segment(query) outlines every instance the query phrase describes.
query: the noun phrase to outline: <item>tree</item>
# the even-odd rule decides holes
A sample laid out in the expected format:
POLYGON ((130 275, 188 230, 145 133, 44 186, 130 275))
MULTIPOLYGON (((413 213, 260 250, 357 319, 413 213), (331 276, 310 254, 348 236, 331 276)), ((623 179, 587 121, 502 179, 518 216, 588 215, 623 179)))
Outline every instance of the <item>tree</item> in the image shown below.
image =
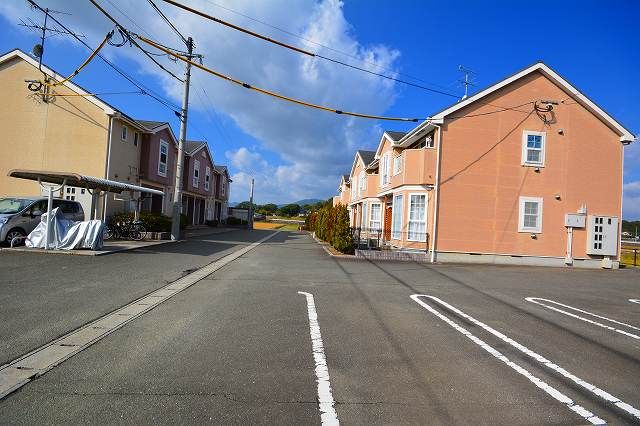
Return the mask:
POLYGON ((353 254, 354 250, 354 243, 350 228, 350 223, 348 210, 346 206, 341 204, 331 209, 335 211, 334 218, 335 222, 333 227, 332 246, 337 250, 343 253, 353 254))
MULTIPOLYGON (((248 210, 251 206, 250 202, 248 201, 244 201, 239 203, 238 203, 235 208, 242 209, 246 209, 248 210)), ((255 203, 254 206, 255 208, 255 203)))
POLYGON ((269 203, 262 206, 261 207, 262 210, 269 213, 270 214, 275 214, 278 209, 277 205, 272 203, 269 203))
POLYGON ((300 212, 301 208, 298 204, 288 204, 279 209, 279 214, 281 215, 290 217, 296 215, 300 212))

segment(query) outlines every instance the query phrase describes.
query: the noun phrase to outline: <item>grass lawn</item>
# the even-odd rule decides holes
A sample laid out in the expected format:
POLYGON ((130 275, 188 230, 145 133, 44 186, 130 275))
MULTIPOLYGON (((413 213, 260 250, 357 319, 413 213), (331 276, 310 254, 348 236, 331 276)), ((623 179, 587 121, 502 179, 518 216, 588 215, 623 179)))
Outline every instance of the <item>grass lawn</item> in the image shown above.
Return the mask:
POLYGON ((270 230, 271 229, 278 229, 282 231, 297 231, 299 224, 287 224, 267 222, 254 222, 254 229, 270 230))
MULTIPOLYGON (((628 267, 633 267, 634 258, 634 254, 632 249, 623 247, 621 253, 621 263, 627 266, 628 267)), ((640 250, 638 250, 636 261, 636 265, 640 267, 640 250)))

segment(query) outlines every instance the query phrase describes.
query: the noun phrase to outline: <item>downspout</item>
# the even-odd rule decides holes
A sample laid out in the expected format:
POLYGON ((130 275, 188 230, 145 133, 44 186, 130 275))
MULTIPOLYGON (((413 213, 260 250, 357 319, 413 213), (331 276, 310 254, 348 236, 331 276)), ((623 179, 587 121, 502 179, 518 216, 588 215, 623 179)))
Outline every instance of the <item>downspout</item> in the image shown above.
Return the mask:
MULTIPOLYGON (((112 135, 113 119, 113 115, 109 115, 109 122, 107 140, 107 154, 105 172, 105 179, 109 180, 110 167, 111 147, 112 135)), ((103 219, 106 223, 106 214, 107 208, 108 192, 105 192, 103 196, 104 196, 103 203, 103 211, 102 213, 103 219)))
POLYGON ((433 224, 431 248, 430 260, 431 264, 436 262, 436 253, 437 229, 438 218, 439 196, 441 165, 442 132, 442 129, 440 125, 434 123, 434 126, 438 128, 437 156, 436 167, 436 173, 434 191, 434 207, 433 224))

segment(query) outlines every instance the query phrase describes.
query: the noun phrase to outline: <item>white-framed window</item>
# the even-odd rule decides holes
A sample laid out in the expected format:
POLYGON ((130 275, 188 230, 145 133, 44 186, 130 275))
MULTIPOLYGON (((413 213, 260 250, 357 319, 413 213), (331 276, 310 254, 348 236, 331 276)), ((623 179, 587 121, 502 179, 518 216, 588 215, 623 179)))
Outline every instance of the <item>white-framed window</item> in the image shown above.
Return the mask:
POLYGON ((403 194, 397 194, 393 196, 392 215, 392 239, 401 239, 402 222, 403 210, 403 194))
POLYGON ((200 161, 196 159, 194 159, 194 164, 192 182, 193 187, 198 188, 199 182, 200 165, 200 161))
POLYGON ((351 196, 352 200, 355 200, 357 196, 357 182, 356 180, 352 180, 351 189, 351 196))
POLYGON ((402 154, 399 155, 394 157, 393 162, 393 174, 394 176, 399 174, 402 170, 403 162, 403 158, 402 154))
POLYGON ((134 134, 133 145, 137 147, 139 143, 140 132, 134 132, 134 134))
POLYGON ((519 197, 519 213, 518 232, 538 233, 542 232, 543 199, 540 197, 519 197))
POLYGON ((386 152, 380 160, 380 186, 387 186, 390 182, 390 152, 386 152))
POLYGON ((367 224, 368 217, 367 216, 367 204, 365 201, 362 205, 360 227, 362 228, 366 228, 367 224))
POLYGON ((205 181, 204 186, 206 192, 207 190, 207 193, 210 189, 211 171, 209 166, 206 166, 205 173, 205 181))
POLYGON ((367 185, 366 178, 366 173, 363 171, 361 171, 359 175, 359 194, 361 195, 364 190, 366 190, 366 183, 367 185))
POLYGON ((381 203, 371 203, 371 207, 370 218, 369 226, 372 231, 379 231, 381 228, 381 215, 382 210, 381 203))
POLYGON ((413 241, 426 242, 426 194, 409 194, 408 213, 408 233, 407 240, 413 241))
POLYGON ((121 131, 121 139, 122 141, 126 141, 127 140, 128 132, 128 127, 125 125, 123 125, 121 131))
POLYGON ((167 176, 168 152, 168 144, 165 140, 160 140, 159 151, 158 169, 157 171, 158 175, 165 177, 167 176))
POLYGON ((540 167, 544 166, 545 156, 545 152, 546 132, 524 131, 523 133, 522 148, 522 159, 521 161, 522 165, 540 167))
POLYGON ((222 175, 221 182, 221 196, 225 196, 226 190, 226 178, 223 176, 222 175))

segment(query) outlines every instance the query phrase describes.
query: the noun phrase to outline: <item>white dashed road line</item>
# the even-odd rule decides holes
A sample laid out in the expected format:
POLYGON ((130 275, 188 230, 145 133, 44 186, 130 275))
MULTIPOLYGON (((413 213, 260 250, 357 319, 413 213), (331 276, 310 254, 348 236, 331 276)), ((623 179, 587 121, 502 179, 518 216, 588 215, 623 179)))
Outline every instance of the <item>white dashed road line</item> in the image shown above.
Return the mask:
POLYGON ((241 249, 235 251, 129 304, 38 348, 31 352, 0 367, 0 399, 23 386, 32 380, 44 374, 67 359, 78 353, 182 291, 255 248, 279 232, 275 232, 241 249))
MULTIPOLYGON (((633 417, 636 421, 640 420, 640 410, 623 401, 604 390, 599 388, 594 385, 583 380, 539 354, 483 323, 468 315, 451 305, 434 296, 424 295, 413 295, 412 298, 424 307, 430 306, 418 299, 418 297, 423 297, 428 298, 485 330, 504 342, 508 344, 537 361, 545 367, 565 377, 584 389, 625 412, 633 417)), ((429 307, 429 311, 434 311, 433 308, 429 307)))
POLYGON ((557 306, 561 306, 567 309, 597 318, 616 324, 621 325, 636 330, 640 330, 640 328, 612 319, 561 303, 548 299, 532 297, 527 297, 525 300, 563 314, 580 320, 605 329, 616 332, 625 336, 640 340, 640 336, 612 326, 607 325, 597 321, 589 319, 556 307, 557 306))
MULTIPOLYGON (((411 296, 414 301, 443 321, 478 345, 486 351, 526 378, 539 388, 555 399, 563 404, 589 422, 597 425, 606 423, 603 419, 574 402, 571 398, 541 380, 519 365, 510 360, 500 352, 446 316, 442 314, 419 298, 428 298, 444 306, 449 307, 454 309, 456 313, 462 313, 436 297, 425 295, 416 294, 411 296)), ((476 320, 463 314, 466 318, 475 322, 476 320)))
POLYGON ((640 299, 629 299, 628 298, 629 302, 633 303, 640 304, 640 299))
POLYGON ((318 404, 321 415, 321 423, 324 425, 340 425, 334 405, 334 401, 331 390, 330 379, 327 362, 322 339, 313 295, 309 293, 299 291, 298 293, 306 297, 313 357, 315 362, 315 372, 317 379, 318 404))

